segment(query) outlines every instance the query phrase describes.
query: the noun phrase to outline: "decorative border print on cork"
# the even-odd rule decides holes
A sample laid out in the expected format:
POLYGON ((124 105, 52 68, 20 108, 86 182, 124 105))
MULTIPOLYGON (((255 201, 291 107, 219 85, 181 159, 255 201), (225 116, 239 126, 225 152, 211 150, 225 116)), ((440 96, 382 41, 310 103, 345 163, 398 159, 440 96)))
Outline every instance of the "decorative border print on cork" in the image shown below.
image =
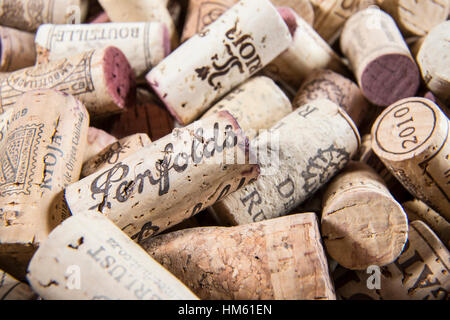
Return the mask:
POLYGON ((360 144, 359 132, 353 122, 341 108, 329 100, 323 99, 313 101, 299 108, 278 122, 271 130, 262 132, 251 142, 250 147, 257 155, 257 161, 261 167, 261 176, 254 182, 231 194, 213 206, 214 213, 224 225, 239 225, 278 217, 287 214, 313 194, 347 164, 356 153, 360 144))
POLYGON ((393 19, 386 13, 377 8, 372 7, 356 13, 348 19, 344 26, 340 39, 341 50, 349 60, 356 79, 365 97, 372 103, 378 106, 385 107, 403 98, 414 96, 419 88, 420 82, 419 70, 404 40, 393 19))
POLYGON ((372 147, 374 152, 392 173, 403 185, 409 192, 442 214, 450 222, 450 153, 449 130, 449 120, 436 104, 426 98, 408 98, 399 101, 388 108, 379 116, 372 128, 372 147))
POLYGON ((46 64, 42 64, 12 72, 7 78, 1 81, 0 90, 0 102, 4 109, 13 107, 22 93, 38 89, 53 89, 73 95, 85 105, 91 117, 100 117, 122 112, 124 108, 132 105, 135 101, 136 90, 135 77, 126 57, 120 50, 114 47, 107 47, 102 49, 89 51, 46 64))
POLYGON ((41 25, 46 23, 63 24, 70 24, 74 21, 83 22, 86 17, 88 8, 88 0, 0 0, 0 24, 6 26, 26 31, 33 32, 41 25))
POLYGON ((249 300, 335 300, 335 295, 333 285, 330 279, 327 260, 322 245, 316 215, 312 213, 303 213, 265 221, 228 228, 224 227, 206 227, 181 230, 149 239, 143 244, 143 248, 154 258, 181 280, 202 299, 249 300))
POLYGON ((0 271, 0 301, 3 300, 36 300, 37 296, 31 289, 28 285, 17 280, 8 274, 1 270, 0 271))
POLYGON ((81 171, 82 157, 85 147, 89 118, 85 107, 72 96, 53 90, 36 90, 25 94, 19 99, 9 120, 6 136, 0 143, 0 268, 23 281, 28 263, 35 249, 45 240, 52 229, 68 216, 63 197, 63 189, 78 179, 81 171))
POLYGON ((194 300, 198 299, 188 288, 148 255, 143 249, 134 242, 108 219, 102 215, 90 214, 83 214, 70 217, 52 231, 47 240, 37 251, 30 263, 28 268, 27 279, 34 290, 43 298, 47 300, 174 300, 194 300))
POLYGON ((287 25, 273 5, 267 0, 242 0, 226 12, 220 18, 203 30, 201 34, 195 35, 151 70, 146 79, 178 122, 183 125, 189 124, 207 110, 213 102, 250 77, 266 65, 289 46, 292 39, 287 25))
POLYGON ((395 262, 380 268, 380 272, 376 271, 376 275, 380 277, 380 283, 373 279, 375 273, 369 274, 365 271, 356 271, 346 270, 340 267, 335 272, 333 276, 337 295, 340 299, 350 300, 448 300, 450 288, 450 254, 444 245, 426 224, 421 221, 412 221, 409 226, 409 236, 403 252, 395 262), (368 284, 374 288, 369 289, 368 284))
POLYGON ((170 51, 170 45, 165 24, 155 22, 147 23, 143 22, 141 23, 109 23, 87 24, 55 25, 48 24, 40 26, 37 32, 35 41, 38 53, 38 62, 45 62, 59 60, 66 58, 69 52, 70 56, 95 49, 98 50, 108 46, 113 46, 121 50, 127 58, 137 78, 148 72, 153 66, 158 64, 170 51))
POLYGON ((113 166, 95 173, 66 188, 65 196, 71 212, 75 215, 86 212, 92 212, 105 215, 118 225, 121 229, 139 243, 143 240, 195 215, 222 198, 249 183, 259 175, 259 165, 250 163, 251 157, 247 139, 234 118, 225 110, 210 117, 200 120, 180 129, 174 129, 171 134, 154 142, 137 152, 129 156, 113 166))

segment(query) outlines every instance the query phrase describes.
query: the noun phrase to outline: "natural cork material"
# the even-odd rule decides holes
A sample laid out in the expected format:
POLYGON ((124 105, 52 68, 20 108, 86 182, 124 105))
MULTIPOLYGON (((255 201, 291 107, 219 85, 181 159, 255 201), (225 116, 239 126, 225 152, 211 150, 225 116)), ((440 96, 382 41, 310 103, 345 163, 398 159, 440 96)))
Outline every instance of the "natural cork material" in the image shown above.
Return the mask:
POLYGON ((343 53, 349 60, 355 76, 362 91, 366 98, 375 105, 385 107, 403 98, 414 96, 418 89, 420 82, 419 71, 401 34, 393 19, 386 13, 376 8, 369 8, 356 13, 345 23, 340 40, 340 45, 343 53))
POLYGON ((114 47, 107 47, 102 49, 89 51, 45 64, 38 65, 12 72, 7 78, 2 80, 0 87, 0 102, 4 109, 11 108, 16 104, 18 98, 22 93, 38 89, 55 89, 73 95, 85 105, 91 117, 99 117, 121 112, 128 106, 134 103, 136 94, 134 74, 124 54, 118 49, 114 47))
POLYGON ((220 227, 208 227, 187 229, 166 234, 146 241, 143 246, 148 253, 181 280, 202 299, 263 300, 292 300, 297 299, 320 300, 335 300, 334 289, 329 277, 327 261, 323 249, 318 228, 317 218, 314 213, 304 213, 230 228, 220 227))
POLYGON ((323 197, 323 208, 321 222, 321 234, 328 254, 343 267, 353 270, 365 270, 372 265, 382 266, 392 263, 400 255, 407 240, 408 228, 408 220, 406 214, 401 206, 390 194, 383 181, 372 168, 361 162, 351 162, 344 171, 333 179, 328 186, 323 197))
POLYGON ((40 26, 36 34, 35 40, 38 52, 38 62, 45 62, 59 60, 65 58, 68 54, 73 55, 94 49, 98 50, 108 46, 113 46, 121 50, 126 57, 137 78, 142 76, 169 54, 170 46, 167 35, 167 29, 164 24, 157 22, 142 22, 138 23, 110 23, 53 25, 49 24, 40 26))
POLYGON ((72 96, 53 90, 38 90, 25 94, 19 99, 9 120, 6 137, 0 142, 1 179, 0 187, 0 268, 22 281, 29 260, 34 251, 47 237, 51 230, 63 220, 68 214, 63 201, 63 189, 78 179, 81 170, 82 156, 85 147, 89 118, 84 106, 72 96))
POLYGON ((421 201, 416 199, 416 200, 406 202, 401 204, 408 216, 408 220, 411 222, 417 220, 421 220, 431 228, 441 240, 449 250, 450 248, 450 223, 444 219, 441 215, 429 207, 421 201))
POLYGON ((372 128, 372 146, 373 150, 391 172, 403 185, 408 191, 418 199, 423 201, 450 221, 450 186, 448 182, 449 176, 450 151, 449 134, 449 120, 436 104, 426 98, 408 98, 399 101, 389 107, 378 117, 372 128))
POLYGON ((448 300, 448 293, 450 289, 450 254, 444 245, 426 224, 421 221, 414 221, 410 223, 408 241, 400 257, 393 263, 381 268, 381 273, 361 271, 351 271, 340 268, 333 275, 337 296, 342 299, 349 300, 448 300), (375 277, 380 276, 379 287, 368 288, 376 285, 375 277))
POLYGON ((313 101, 299 108, 281 120, 269 131, 265 131, 254 139, 251 143, 251 149, 257 151, 257 160, 261 167, 261 176, 254 182, 228 196, 213 206, 215 213, 224 224, 239 225, 278 217, 288 213, 316 192, 320 187, 324 185, 341 169, 346 166, 349 161, 355 154, 359 146, 360 139, 357 129, 352 121, 341 108, 329 100, 322 99, 313 101))
POLYGON ((427 36, 425 37, 417 55, 417 61, 421 70, 422 76, 428 88, 442 101, 444 105, 450 105, 450 56, 448 53, 450 50, 450 21, 446 21, 433 28, 427 36))
POLYGON ((289 8, 283 7, 278 10, 286 21, 291 21, 291 25, 293 33, 293 40, 288 49, 281 54, 264 69, 270 76, 283 81, 295 90, 299 88, 302 82, 306 77, 315 72, 314 69, 330 69, 340 73, 346 74, 348 72, 341 59, 310 25, 303 20, 296 12, 289 8))
POLYGON ((49 235, 48 239, 37 251, 30 263, 28 268, 27 279, 34 290, 45 300, 61 299, 86 300, 192 300, 198 299, 189 289, 148 255, 143 249, 136 244, 107 218, 99 214, 83 214, 70 217, 61 224, 49 235))
POLYGON ((217 100, 261 69, 288 47, 292 40, 288 27, 278 12, 269 0, 243 0, 223 14, 220 18, 203 30, 203 32, 192 37, 149 72, 146 78, 149 84, 159 96, 171 113, 180 124, 185 125, 191 123, 203 113, 217 100))
POLYGON ((447 19, 450 9, 450 0, 386 0, 382 1, 378 0, 378 5, 393 17, 403 34, 411 36, 424 36, 429 33, 433 27, 443 22, 447 19))
POLYGON ((9 27, 30 32, 35 32, 38 27, 42 24, 48 23, 61 24, 68 24, 79 20, 78 23, 82 23, 86 17, 88 9, 88 0, 4 0, 0 0, 0 24, 9 27))
POLYGON ((259 76, 250 79, 232 91, 207 111, 202 117, 203 118, 224 110, 230 112, 236 119, 242 129, 251 140, 253 138, 263 130, 269 129, 288 114, 292 112, 292 106, 289 100, 280 88, 269 77, 259 76))
POLYGON ((339 74, 329 70, 314 70, 303 82, 292 103, 295 109, 312 101, 318 99, 328 99, 335 103, 344 109, 358 127, 362 123, 368 112, 370 107, 361 92, 358 86, 352 81, 339 74))
POLYGON ((109 145, 117 141, 117 138, 102 130, 94 127, 89 127, 87 137, 87 144, 83 156, 83 163, 84 163, 99 153, 105 148, 109 145))
POLYGON ((234 191, 244 186, 257 177, 259 173, 259 165, 249 163, 250 157, 247 139, 230 113, 223 111, 215 115, 198 121, 184 128, 176 129, 169 135, 156 141, 113 166, 95 173, 66 188, 65 196, 73 216, 85 212, 92 212, 104 214, 135 240, 140 243, 144 239, 162 231, 194 215, 234 191))
POLYGON ((2 26, 0 26, 0 72, 9 72, 34 65, 36 58, 36 53, 34 41, 34 34, 2 26))
POLYGON ((33 300, 37 299, 37 295, 34 293, 28 285, 17 280, 13 277, 1 270, 0 271, 0 300, 33 300))
POLYGON ((81 176, 85 177, 96 172, 117 164, 130 155, 140 150, 151 143, 151 141, 147 134, 138 133, 121 139, 107 146, 97 154, 85 162, 83 164, 81 176))

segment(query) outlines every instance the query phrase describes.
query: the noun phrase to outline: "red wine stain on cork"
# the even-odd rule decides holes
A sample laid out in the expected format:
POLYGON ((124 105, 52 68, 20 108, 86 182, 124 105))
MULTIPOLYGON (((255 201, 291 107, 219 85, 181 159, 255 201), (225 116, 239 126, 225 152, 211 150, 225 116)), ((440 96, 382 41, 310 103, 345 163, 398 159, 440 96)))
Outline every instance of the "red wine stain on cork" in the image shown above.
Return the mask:
POLYGON ((278 7, 277 9, 279 13, 282 17, 288 27, 291 36, 294 36, 296 30, 298 25, 297 25, 295 13, 291 8, 285 7, 278 7))

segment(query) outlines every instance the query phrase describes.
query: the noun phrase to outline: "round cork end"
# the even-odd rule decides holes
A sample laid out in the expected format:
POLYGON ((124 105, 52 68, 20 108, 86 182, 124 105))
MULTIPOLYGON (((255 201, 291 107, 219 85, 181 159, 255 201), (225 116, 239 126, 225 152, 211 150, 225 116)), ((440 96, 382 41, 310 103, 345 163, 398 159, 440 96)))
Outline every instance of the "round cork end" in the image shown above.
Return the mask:
POLYGON ((353 270, 364 270, 371 265, 383 266, 393 262, 401 253, 407 240, 408 230, 408 222, 407 217, 403 209, 390 195, 377 190, 359 189, 357 193, 355 189, 343 194, 324 209, 322 221, 322 235, 326 249, 331 257, 344 267, 353 270))
POLYGON ((414 61, 408 55, 398 54, 388 54, 379 57, 370 62, 362 72, 360 84, 362 91, 366 98, 375 105, 385 107, 401 99, 413 96, 416 94, 420 84, 420 76, 418 68, 414 61))
POLYGON ((112 47, 107 47, 105 51, 103 59, 103 71, 107 89, 115 104, 122 108, 127 108, 134 105, 136 97, 136 84, 135 75, 125 55, 118 48, 112 47))
POLYGON ((286 7, 278 7, 277 9, 279 13, 282 17, 288 27, 291 36, 294 36, 295 32, 296 31, 298 26, 297 24, 295 11, 290 8, 286 7))

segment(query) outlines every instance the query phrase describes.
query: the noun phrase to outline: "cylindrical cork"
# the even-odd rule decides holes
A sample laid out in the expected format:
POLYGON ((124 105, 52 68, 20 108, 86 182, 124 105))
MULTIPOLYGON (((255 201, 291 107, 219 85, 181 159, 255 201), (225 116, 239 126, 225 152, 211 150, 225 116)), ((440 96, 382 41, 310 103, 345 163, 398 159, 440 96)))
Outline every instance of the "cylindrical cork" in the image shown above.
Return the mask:
POLYGON ((415 199, 415 200, 402 203, 404 209, 408 216, 409 221, 421 220, 425 223, 432 229, 445 245, 446 245, 447 249, 450 249, 450 223, 444 219, 441 215, 426 205, 426 204, 419 200, 415 199))
POLYGON ((310 0, 271 0, 271 1, 275 6, 280 7, 288 7, 292 9, 306 22, 310 25, 312 26, 314 21, 314 16, 315 16, 313 7, 310 0))
POLYGON ((1 270, 0 271, 0 300, 36 300, 38 296, 31 289, 28 285, 17 280, 13 277, 1 270))
POLYGON ((340 73, 348 73, 346 68, 341 59, 323 39, 319 36, 315 30, 291 9, 287 8, 280 8, 279 10, 285 20, 290 21, 294 31, 293 36, 293 40, 288 49, 282 53, 267 66, 265 70, 270 76, 283 81, 297 90, 305 78, 314 72, 313 69, 330 69, 340 73))
POLYGON ((46 62, 64 59, 68 55, 73 55, 94 49, 98 50, 109 46, 113 46, 121 50, 128 60, 136 76, 139 77, 148 72, 152 67, 160 62, 170 51, 170 45, 167 33, 167 29, 164 24, 157 22, 143 23, 109 23, 58 25, 52 25, 48 24, 40 26, 36 34, 35 40, 38 54, 38 62, 46 62))
POLYGON ((100 152, 83 163, 81 174, 83 178, 98 171, 119 163, 128 156, 140 150, 151 143, 151 141, 147 134, 143 133, 139 133, 121 139, 107 146, 100 152))
POLYGON ((354 0, 350 1, 344 0, 309 0, 313 6, 315 14, 313 27, 324 40, 331 44, 337 40, 347 19, 356 12, 364 9, 375 3, 375 0, 354 0))
POLYGON ((247 79, 266 65, 289 46, 292 39, 287 25, 269 0, 243 0, 225 12, 220 18, 203 30, 203 32, 192 37, 155 67, 150 72, 147 76, 147 80, 175 118, 183 125, 189 124, 210 107, 213 102, 247 79))
POLYGON ((176 27, 167 8, 167 1, 161 0, 128 0, 124 1, 110 0, 98 0, 98 1, 112 22, 162 22, 167 28, 172 48, 175 49, 178 45, 179 41, 179 37, 177 33, 176 27))
POLYGON ((0 0, 0 24, 6 26, 26 31, 33 32, 42 24, 48 23, 61 24, 67 24, 75 22, 79 23, 84 21, 86 17, 88 8, 88 0, 57 0, 59 1, 49 0, 0 0))
POLYGON ((450 21, 446 21, 433 28, 425 38, 419 50, 417 57, 417 62, 421 70, 422 76, 428 88, 446 105, 450 105, 450 41, 450 21))
POLYGON ((280 88, 269 77, 259 76, 250 79, 232 91, 210 109, 202 116, 203 118, 224 110, 228 111, 235 117, 241 128, 250 139, 254 138, 261 130, 269 129, 288 114, 292 112, 292 106, 289 100, 280 88))
POLYGON ((330 70, 316 70, 305 79, 295 97, 292 104, 295 109, 312 101, 318 99, 329 99, 345 110, 358 127, 366 116, 370 107, 361 92, 358 86, 352 81, 330 70))
POLYGON ((96 214, 81 214, 69 218, 51 232, 48 239, 37 251, 30 263, 27 276, 28 281, 34 290, 43 298, 47 300, 59 299, 90 300, 186 300, 194 300, 198 299, 188 288, 147 254, 142 248, 135 243, 106 217, 96 214))
POLYGON ((375 105, 385 107, 403 98, 414 96, 419 88, 420 78, 418 67, 413 59, 405 42, 393 19, 387 14, 376 8, 368 8, 355 14, 346 22, 340 38, 340 44, 342 51, 349 60, 356 78, 361 89, 366 98, 375 105))
POLYGON ((388 108, 379 116, 372 128, 372 146, 373 150, 391 172, 403 185, 410 193, 430 206, 450 221, 450 185, 449 181, 450 175, 450 165, 449 120, 436 104, 426 98, 408 98, 399 101, 388 108))
POLYGON ((444 245, 426 224, 421 221, 413 221, 409 226, 409 236, 403 252, 395 262, 384 267, 361 271, 337 270, 333 276, 337 296, 345 300, 356 300, 360 299, 369 300, 447 300, 450 287, 450 254, 444 245))
POLYGON ((269 131, 264 131, 251 142, 251 149, 257 151, 257 160, 261 167, 261 176, 254 182, 238 191, 231 194, 212 207, 223 224, 239 225, 274 218, 288 213, 313 194, 341 169, 346 165, 356 152, 359 146, 359 135, 355 125, 345 112, 338 106, 329 100, 322 99, 313 101, 303 106, 282 119, 269 131))
POLYGON ((116 138, 103 130, 93 127, 89 127, 87 137, 87 144, 83 156, 83 163, 84 163, 99 153, 105 148, 109 145, 117 141, 117 138, 116 138))
POLYGON ((19 99, 9 120, 6 137, 0 142, 1 175, 0 182, 0 268, 19 279, 23 279, 31 255, 54 227, 62 221, 68 213, 63 204, 63 189, 78 179, 81 170, 82 156, 85 146, 89 118, 84 106, 71 95, 52 90, 37 90, 25 94, 19 99))
POLYGON ((6 27, 0 26, 0 71, 3 72, 13 71, 30 66, 35 65, 36 53, 34 42, 34 34, 6 27))
POLYGON ((87 22, 92 24, 103 23, 107 23, 111 22, 106 12, 102 11, 100 12, 91 18, 91 19, 87 22))
POLYGON ((322 245, 316 217, 314 213, 304 213, 230 228, 216 227, 193 228, 162 235, 146 241, 143 246, 148 253, 181 280, 202 299, 262 300, 291 300, 295 299, 322 300, 336 299, 322 245))
POLYGON ((353 270, 366 270, 370 265, 383 266, 393 262, 400 255, 407 240, 408 228, 408 220, 406 214, 400 204, 391 196, 382 179, 376 172, 367 165, 361 162, 351 162, 343 172, 334 178, 328 186, 323 197, 323 206, 321 222, 321 232, 327 252, 332 258, 345 268, 353 270))
POLYGON ((432 28, 447 19, 450 8, 450 0, 391 0, 387 1, 383 1, 379 4, 381 8, 393 17, 402 33, 406 35, 420 36, 424 36, 429 33, 432 28))
POLYGON ((126 57, 120 50, 114 47, 107 47, 102 49, 89 51, 46 64, 42 64, 12 72, 8 77, 1 82, 0 89, 0 102, 4 109, 13 107, 22 93, 38 89, 54 89, 73 95, 85 105, 91 117, 101 117, 120 112, 135 102, 135 77, 126 57))
POLYGON ((74 215, 84 212, 92 212, 104 214, 135 240, 140 243, 144 239, 162 231, 196 214, 228 194, 242 187, 258 176, 260 167, 256 164, 249 164, 248 140, 243 134, 236 121, 229 112, 223 111, 215 115, 201 120, 181 129, 176 129, 169 135, 156 141, 113 166, 89 176, 66 188, 65 194, 70 210, 74 215))

